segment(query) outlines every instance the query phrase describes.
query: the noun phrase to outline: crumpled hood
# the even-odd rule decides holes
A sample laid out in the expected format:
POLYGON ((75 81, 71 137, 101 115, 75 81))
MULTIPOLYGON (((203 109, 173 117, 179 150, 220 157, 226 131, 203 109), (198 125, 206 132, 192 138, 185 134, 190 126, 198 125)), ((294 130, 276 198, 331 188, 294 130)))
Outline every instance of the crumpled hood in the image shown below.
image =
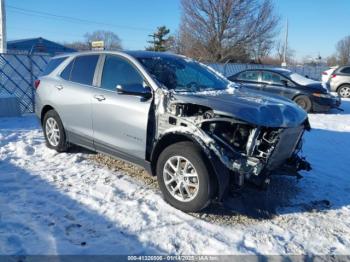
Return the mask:
POLYGON ((315 83, 309 84, 305 86, 308 90, 313 90, 315 92, 327 93, 327 92, 329 89, 329 85, 326 83, 317 82, 315 83))
POLYGON ((246 91, 235 89, 233 92, 222 92, 224 91, 214 92, 186 93, 172 93, 175 99, 174 103, 188 103, 201 105, 213 109, 214 113, 228 116, 256 125, 268 127, 296 127, 302 124, 307 118, 307 113, 293 102, 290 100, 276 96, 267 96, 260 92, 246 91))

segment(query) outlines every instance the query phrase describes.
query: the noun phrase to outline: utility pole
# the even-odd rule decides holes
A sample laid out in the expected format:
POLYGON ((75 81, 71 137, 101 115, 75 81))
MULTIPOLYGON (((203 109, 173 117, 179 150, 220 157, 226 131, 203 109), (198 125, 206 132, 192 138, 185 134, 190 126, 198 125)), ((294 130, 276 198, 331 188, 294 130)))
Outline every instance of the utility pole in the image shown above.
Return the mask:
POLYGON ((6 53, 7 51, 7 46, 6 29, 6 17, 5 4, 5 0, 0 0, 0 17, 1 21, 0 30, 0 53, 6 53))
POLYGON ((148 43, 153 44, 153 50, 151 51, 156 51, 156 34, 155 33, 147 36, 154 38, 153 39, 153 41, 148 41, 148 43))
POLYGON ((288 43, 288 20, 287 18, 286 27, 286 33, 285 38, 284 51, 283 60, 282 67, 286 67, 287 65, 287 59, 288 43))

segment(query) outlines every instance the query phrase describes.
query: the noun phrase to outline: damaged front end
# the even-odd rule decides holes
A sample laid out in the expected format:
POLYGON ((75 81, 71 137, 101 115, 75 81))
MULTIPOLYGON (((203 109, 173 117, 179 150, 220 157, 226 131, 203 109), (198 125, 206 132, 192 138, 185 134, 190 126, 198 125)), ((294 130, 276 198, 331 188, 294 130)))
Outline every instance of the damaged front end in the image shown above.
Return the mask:
MULTIPOLYGON (((297 175, 299 170, 310 170, 310 165, 298 154, 302 146, 302 137, 305 130, 311 130, 307 118, 297 125, 285 126, 263 125, 246 121, 243 117, 239 117, 216 110, 209 102, 197 95, 189 100, 163 89, 158 89, 155 96, 155 121, 154 144, 170 135, 184 135, 201 147, 211 163, 219 185, 218 199, 222 198, 230 182, 239 187, 243 186, 246 180, 261 185, 268 182, 271 172, 282 168, 286 173, 297 175), (194 103, 195 99, 202 102, 194 103)), ((216 92, 215 94, 205 93, 206 100, 212 95, 217 101, 219 96, 232 96, 227 93, 220 94, 216 92)), ((289 112, 284 107, 283 112, 289 112)))

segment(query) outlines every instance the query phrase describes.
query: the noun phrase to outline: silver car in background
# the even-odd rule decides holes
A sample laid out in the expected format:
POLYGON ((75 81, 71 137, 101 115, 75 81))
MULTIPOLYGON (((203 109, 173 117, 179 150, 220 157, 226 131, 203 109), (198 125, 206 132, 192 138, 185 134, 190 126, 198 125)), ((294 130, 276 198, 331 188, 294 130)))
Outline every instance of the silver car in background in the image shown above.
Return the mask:
POLYGON ((336 92, 343 98, 350 98, 350 66, 343 66, 336 68, 330 75, 328 80, 329 86, 330 84, 331 91, 336 92))
POLYGON ((290 100, 275 96, 267 96, 261 93, 245 92, 208 67, 188 58, 172 54, 140 51, 118 52, 106 52, 79 53, 59 56, 52 59, 42 77, 35 81, 36 93, 36 113, 41 122, 47 146, 59 152, 67 151, 70 145, 74 144, 119 158, 144 167, 149 173, 156 176, 165 200, 173 206, 187 212, 194 212, 204 209, 212 200, 221 201, 231 186, 242 188, 246 181, 261 185, 268 184, 270 175, 277 169, 282 168, 290 174, 296 175, 299 170, 310 170, 310 166, 299 154, 302 147, 302 137, 305 131, 310 129, 307 114, 290 100))

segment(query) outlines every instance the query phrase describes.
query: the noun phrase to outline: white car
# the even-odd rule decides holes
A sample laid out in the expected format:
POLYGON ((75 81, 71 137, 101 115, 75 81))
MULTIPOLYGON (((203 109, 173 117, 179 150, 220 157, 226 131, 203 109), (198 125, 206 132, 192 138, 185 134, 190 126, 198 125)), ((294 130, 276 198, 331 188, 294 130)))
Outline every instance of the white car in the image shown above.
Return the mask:
POLYGON ((339 66, 334 66, 332 67, 331 67, 327 70, 323 72, 322 73, 322 82, 326 83, 327 82, 328 82, 330 78, 333 73, 338 67, 339 66))

